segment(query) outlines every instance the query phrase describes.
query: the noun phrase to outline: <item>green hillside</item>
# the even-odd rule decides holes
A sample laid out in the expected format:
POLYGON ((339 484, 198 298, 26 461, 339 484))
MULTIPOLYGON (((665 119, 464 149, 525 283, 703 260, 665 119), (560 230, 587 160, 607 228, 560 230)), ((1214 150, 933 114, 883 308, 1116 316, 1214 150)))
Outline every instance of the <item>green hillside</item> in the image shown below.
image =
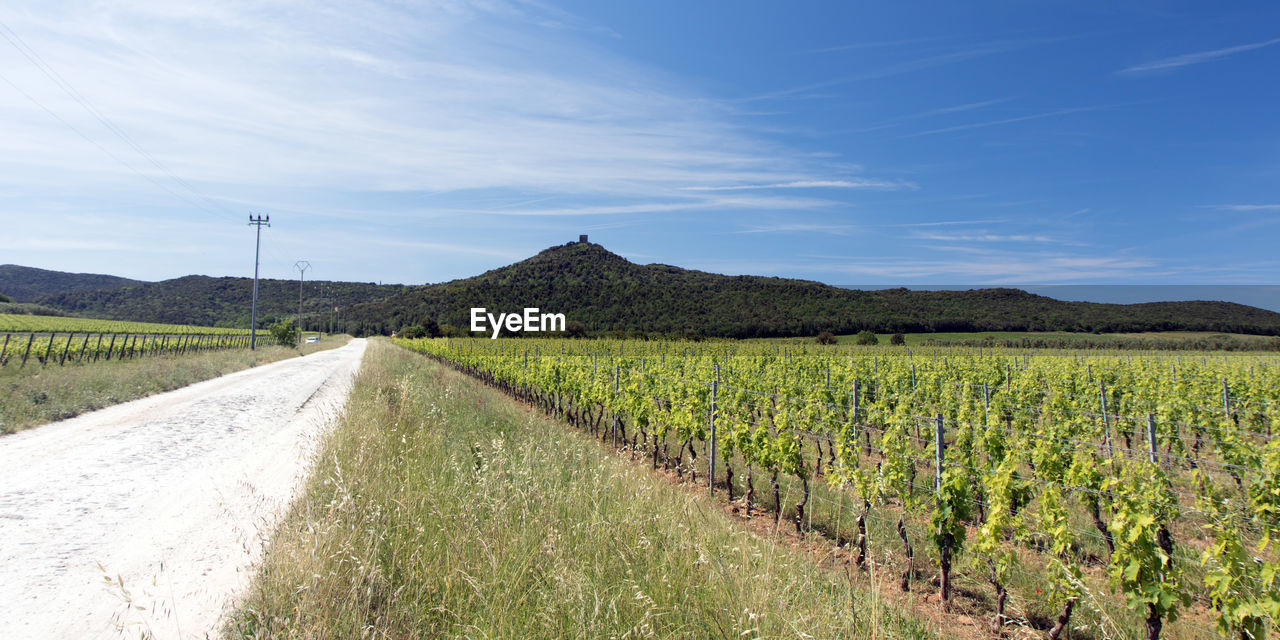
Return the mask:
POLYGON ((140 281, 115 276, 96 274, 62 272, 10 264, 0 265, 0 293, 13 299, 14 302, 25 303, 37 302, 43 297, 70 292, 101 289, 113 289, 133 285, 146 284, 140 281))
POLYGON ((596 244, 572 243, 548 249, 529 259, 470 278, 406 289, 387 299, 353 307, 346 316, 351 330, 377 334, 432 320, 442 325, 468 328, 470 307, 487 307, 490 311, 513 312, 530 306, 566 315, 570 322, 582 322, 589 333, 694 334, 738 338, 813 335, 824 330, 844 335, 866 329, 881 332, 1056 331, 1085 332, 1209 331, 1280 336, 1280 313, 1227 302, 1177 302, 1122 305, 1060 301, 1007 288, 962 291, 848 290, 810 281, 758 276, 726 276, 665 265, 636 265, 596 244))
MULTIPOLYGON (((78 315, 104 319, 189 325, 249 328, 253 279, 240 277, 214 277, 194 275, 152 283, 138 283, 119 288, 70 292, 40 298, 42 304, 78 315)), ((311 318, 310 327, 322 321, 327 325, 333 318, 335 305, 345 306, 384 298, 403 290, 403 285, 322 281, 306 281, 303 286, 303 310, 311 318)), ((299 301, 299 284, 297 280, 259 279, 259 324, 268 323, 276 318, 293 318, 297 313, 299 301)))

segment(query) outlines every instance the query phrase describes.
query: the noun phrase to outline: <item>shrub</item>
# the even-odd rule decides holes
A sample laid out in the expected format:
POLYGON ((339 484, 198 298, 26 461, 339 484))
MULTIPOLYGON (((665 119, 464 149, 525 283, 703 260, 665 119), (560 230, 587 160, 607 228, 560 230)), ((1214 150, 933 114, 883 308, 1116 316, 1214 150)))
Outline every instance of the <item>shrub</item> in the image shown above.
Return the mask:
POLYGON ((825 345, 836 344, 838 341, 836 337, 830 331, 822 331, 816 336, 815 340, 817 344, 825 345))
POLYGON ((441 337, 442 333, 441 328, 434 319, 427 319, 426 321, 417 324, 402 328, 397 336, 408 339, 429 338, 441 337))
POLYGON ((298 333, 291 319, 272 324, 268 328, 268 330, 281 346, 297 347, 298 333))
POLYGON ((905 345, 905 338, 904 334, 900 333, 894 333, 890 339, 890 345, 905 345))
POLYGON ((874 345, 878 344, 878 339, 876 335, 869 330, 863 330, 858 333, 856 339, 856 344, 861 345, 874 345))

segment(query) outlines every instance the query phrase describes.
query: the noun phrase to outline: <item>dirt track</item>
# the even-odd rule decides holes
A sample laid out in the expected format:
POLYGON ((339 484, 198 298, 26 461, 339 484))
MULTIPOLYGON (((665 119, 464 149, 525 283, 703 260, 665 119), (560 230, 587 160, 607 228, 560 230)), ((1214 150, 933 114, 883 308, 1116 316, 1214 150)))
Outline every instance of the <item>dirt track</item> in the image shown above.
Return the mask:
POLYGON ((212 638, 227 604, 248 582, 263 541, 304 475, 319 433, 345 401, 366 345, 362 339, 343 347, 258 367, 46 426, 0 438, 0 638, 117 638, 153 634, 158 638, 212 638))

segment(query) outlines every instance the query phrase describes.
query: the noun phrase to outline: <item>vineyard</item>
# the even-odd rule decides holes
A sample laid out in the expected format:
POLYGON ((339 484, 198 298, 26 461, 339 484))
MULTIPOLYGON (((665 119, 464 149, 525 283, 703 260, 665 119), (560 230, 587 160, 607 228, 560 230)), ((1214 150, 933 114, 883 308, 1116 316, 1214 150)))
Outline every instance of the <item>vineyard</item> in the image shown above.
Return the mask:
POLYGON ((106 320, 72 317, 9 314, 0 314, 0 333, 62 333, 151 334, 176 336, 181 335, 241 335, 250 333, 248 329, 206 327, 196 326, 106 320))
POLYGON ((1280 358, 1259 355, 1042 352, 955 348, 841 348, 767 344, 608 341, 426 339, 396 341, 476 376, 688 481, 707 483, 746 509, 770 510, 776 527, 794 528, 796 536, 822 534, 847 549, 851 563, 869 573, 892 572, 895 591, 926 592, 943 612, 985 617, 996 633, 1022 631, 1055 638, 1262 638, 1280 622, 1279 557, 1271 542, 1280 532, 1280 438, 1280 358))
POLYGON ((0 368, 11 365, 24 369, 28 364, 53 365, 130 359, 148 356, 177 355, 215 350, 249 348, 250 335, 207 335, 190 333, 177 335, 157 334, 84 333, 59 334, 4 334, 0 339, 0 368))
POLYGON ((117 360, 165 354, 182 354, 223 349, 247 348, 250 342, 249 331, 245 329, 220 328, 117 321, 66 317, 0 314, 0 368, 12 364, 24 369, 29 361, 43 365, 117 360))

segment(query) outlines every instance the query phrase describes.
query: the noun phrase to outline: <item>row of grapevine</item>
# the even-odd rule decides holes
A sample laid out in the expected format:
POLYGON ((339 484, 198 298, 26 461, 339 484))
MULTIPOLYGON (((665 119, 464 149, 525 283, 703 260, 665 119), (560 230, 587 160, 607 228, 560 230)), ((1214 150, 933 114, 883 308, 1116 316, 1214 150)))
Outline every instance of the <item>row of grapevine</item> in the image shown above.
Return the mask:
MULTIPOLYGON (((653 466, 672 459, 667 447, 676 445, 675 467, 696 474, 692 464, 715 425, 715 454, 732 501, 734 466, 747 471, 745 503, 750 507, 758 471, 769 484, 777 519, 783 516, 780 481, 799 484, 800 500, 788 509, 803 533, 813 478, 822 477, 825 492, 854 500, 858 528, 851 543, 860 566, 868 556, 866 522, 874 510, 893 518, 906 560, 900 586, 906 590, 915 572, 912 523, 927 522, 928 551, 939 569, 943 607, 950 603, 953 565, 992 585, 995 627, 1004 624, 1010 584, 1029 574, 1045 586, 1056 613, 1051 639, 1073 625, 1073 611, 1091 593, 1108 590, 1141 620, 1141 637, 1158 638, 1187 611, 1195 621, 1211 615, 1224 636, 1262 637, 1280 618, 1275 576, 1280 561, 1269 541, 1280 529, 1280 440, 1270 436, 1280 414, 1280 360, 1261 356, 1049 355, 965 349, 934 349, 905 353, 873 349, 813 350, 746 344, 533 341, 421 340, 401 343, 435 356, 602 435, 651 456, 653 466)), ((1189 626, 1183 637, 1196 637, 1200 627, 1189 626)))
POLYGON ((242 335, 250 333, 248 329, 197 326, 108 320, 74 317, 12 314, 0 314, 0 332, 25 333, 72 333, 139 334, 147 334, 177 336, 182 335, 242 335))
POLYGON ((29 362, 45 365, 119 360, 165 354, 183 354, 215 350, 249 348, 250 336, 246 335, 155 334, 69 333, 64 335, 31 333, 26 335, 4 334, 0 339, 0 367, 12 365, 23 369, 29 362))

